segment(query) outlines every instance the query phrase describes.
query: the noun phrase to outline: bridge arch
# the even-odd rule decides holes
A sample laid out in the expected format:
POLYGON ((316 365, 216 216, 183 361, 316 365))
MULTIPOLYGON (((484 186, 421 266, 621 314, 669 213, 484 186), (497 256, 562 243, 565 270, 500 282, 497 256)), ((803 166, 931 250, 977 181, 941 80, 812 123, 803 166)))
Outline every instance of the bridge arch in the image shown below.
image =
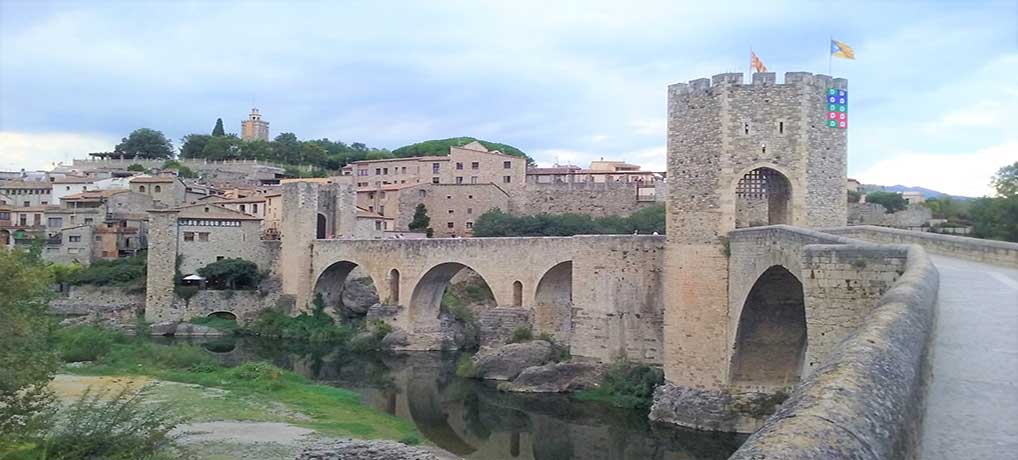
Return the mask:
POLYGON ((534 303, 538 305, 572 304, 572 271, 573 273, 572 261, 565 261, 557 264, 552 267, 545 272, 540 279, 535 290, 534 299, 534 303))
POLYGON ((735 176, 728 195, 734 198, 730 210, 734 220, 734 228, 740 228, 764 225, 795 224, 795 204, 799 186, 787 170, 771 163, 760 163, 747 168, 735 176))
POLYGON ((791 272, 781 265, 774 265, 765 270, 754 283, 742 307, 736 330, 729 375, 730 382, 735 385, 773 388, 791 385, 800 380, 807 344, 806 316, 802 282, 791 272))
POLYGON ((459 262, 443 262, 432 267, 421 276, 414 287, 409 304, 411 315, 414 321, 428 321, 437 319, 441 311, 442 299, 446 289, 455 275, 464 269, 469 269, 475 272, 487 286, 497 305, 501 305, 489 279, 480 272, 472 267, 459 262))
POLYGON ((320 295, 327 310, 331 307, 336 314, 342 313, 344 304, 343 294, 347 286, 347 282, 355 272, 370 280, 371 287, 360 287, 368 290, 368 296, 373 289, 376 302, 379 294, 378 288, 379 284, 367 266, 350 260, 340 260, 331 264, 322 271, 316 278, 313 291, 312 301, 320 295))
POLYGON ((236 321, 238 318, 236 314, 230 311, 217 311, 210 313, 206 316, 210 318, 217 318, 236 321))

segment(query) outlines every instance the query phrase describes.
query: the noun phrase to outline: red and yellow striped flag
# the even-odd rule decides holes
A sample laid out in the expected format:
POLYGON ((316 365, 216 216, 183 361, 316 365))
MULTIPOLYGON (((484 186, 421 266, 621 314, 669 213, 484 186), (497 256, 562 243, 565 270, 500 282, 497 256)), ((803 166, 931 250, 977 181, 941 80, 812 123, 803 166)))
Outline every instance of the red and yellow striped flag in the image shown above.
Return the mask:
POLYGON ((762 61, 755 53, 756 52, 751 51, 751 66, 757 73, 767 72, 767 68, 762 61))

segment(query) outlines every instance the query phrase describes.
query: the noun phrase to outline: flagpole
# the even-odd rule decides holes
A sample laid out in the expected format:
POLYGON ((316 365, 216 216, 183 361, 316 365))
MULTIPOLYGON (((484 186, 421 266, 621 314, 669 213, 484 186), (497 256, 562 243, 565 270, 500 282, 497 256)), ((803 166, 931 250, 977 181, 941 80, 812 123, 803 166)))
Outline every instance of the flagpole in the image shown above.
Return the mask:
POLYGON ((831 45, 833 42, 833 36, 831 36, 830 35, 828 44, 827 49, 829 64, 828 75, 833 76, 832 71, 832 58, 833 54, 831 51, 831 45))

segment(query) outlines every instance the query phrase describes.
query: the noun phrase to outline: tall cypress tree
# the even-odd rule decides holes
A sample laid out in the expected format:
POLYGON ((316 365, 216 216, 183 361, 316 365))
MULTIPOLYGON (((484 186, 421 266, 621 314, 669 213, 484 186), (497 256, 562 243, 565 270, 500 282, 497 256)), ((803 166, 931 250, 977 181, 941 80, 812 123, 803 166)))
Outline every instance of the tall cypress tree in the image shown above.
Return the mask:
POLYGON ((217 120, 214 128, 212 132, 212 136, 225 136, 225 133, 222 120, 221 118, 217 118, 217 120))

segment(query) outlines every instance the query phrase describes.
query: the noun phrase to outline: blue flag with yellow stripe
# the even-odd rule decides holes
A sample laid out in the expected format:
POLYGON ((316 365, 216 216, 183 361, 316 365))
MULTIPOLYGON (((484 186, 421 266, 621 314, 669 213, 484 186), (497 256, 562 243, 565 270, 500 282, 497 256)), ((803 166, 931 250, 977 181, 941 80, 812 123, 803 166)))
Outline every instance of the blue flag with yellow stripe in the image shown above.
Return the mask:
POLYGON ((833 39, 832 38, 830 48, 831 46, 831 55, 835 57, 854 60, 855 58, 854 51, 851 47, 844 43, 833 39))

